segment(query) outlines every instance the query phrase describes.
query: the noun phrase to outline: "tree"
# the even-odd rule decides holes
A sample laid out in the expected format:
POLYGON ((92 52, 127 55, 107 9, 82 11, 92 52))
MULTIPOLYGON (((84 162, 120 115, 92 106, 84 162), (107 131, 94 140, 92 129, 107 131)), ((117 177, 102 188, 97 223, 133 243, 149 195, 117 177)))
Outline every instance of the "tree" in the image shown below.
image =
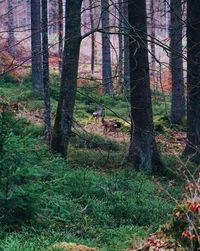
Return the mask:
POLYGON ((118 0, 119 18, 118 17, 119 21, 119 25, 118 23, 119 28, 118 39, 119 48, 118 61, 118 75, 120 89, 122 86, 123 70, 123 34, 122 36, 123 28, 123 17, 121 12, 123 8, 122 7, 122 0, 118 0))
MULTIPOLYGON (((95 59, 95 35, 94 31, 91 35, 91 71, 92 77, 94 77, 94 73, 95 59)), ((93 5, 92 0, 90 0, 90 17, 91 31, 94 30, 94 20, 93 5)))
POLYGON ((43 76, 44 94, 44 98, 45 108, 44 115, 45 129, 45 133, 46 139, 50 145, 51 133, 51 113, 50 98, 49 79, 49 66, 48 59, 49 61, 48 44, 48 9, 47 0, 42 0, 42 42, 43 62, 43 76))
POLYGON ((150 89, 149 68, 148 59, 147 36, 146 9, 146 0, 129 0, 128 4, 129 13, 130 35, 129 45, 130 59, 130 91, 131 113, 130 113, 132 125, 131 139, 128 159, 135 168, 140 170, 157 171, 161 171, 163 167, 163 163, 162 162, 156 146, 153 123, 152 112, 151 93, 150 89))
POLYGON ((57 0, 49 0, 48 2, 49 18, 49 24, 50 22, 49 28, 49 32, 50 36, 52 34, 56 34, 58 31, 58 24, 57 26, 58 22, 58 7, 59 9, 58 4, 59 4, 57 0))
POLYGON ((59 60, 60 58, 59 65, 59 70, 61 74, 62 68, 62 62, 63 46, 63 2, 62 0, 58 0, 58 14, 59 18, 58 27, 58 39, 59 55, 59 60))
POLYGON ((124 31, 126 35, 124 37, 124 88, 126 92, 126 93, 130 86, 130 77, 129 60, 129 32, 128 15, 128 0, 126 0, 122 2, 123 9, 122 7, 123 15, 123 25, 124 31))
POLYGON ((32 84, 33 90, 38 91, 42 93, 43 92, 42 73, 42 60, 41 41, 41 25, 40 4, 40 0, 31 0, 31 42, 32 62, 32 84))
POLYGON ((8 8, 8 49, 10 53, 13 57, 15 57, 16 51, 15 39, 14 30, 14 26, 13 9, 13 1, 11 0, 7 0, 8 8))
POLYGON ((170 118, 172 123, 175 124, 180 124, 185 114, 185 104, 184 87, 183 70, 182 47, 182 1, 180 0, 171 0, 171 14, 170 37, 170 65, 172 77, 172 99, 171 114, 170 118))
POLYGON ((199 26, 200 18, 199 12, 200 10, 200 0, 188 0, 187 3, 187 87, 188 91, 187 108, 187 142, 184 154, 188 154, 186 155, 195 154, 199 155, 200 139, 200 53, 199 55, 200 49, 200 24, 199 26))
POLYGON ((61 78, 61 82, 60 93, 53 132, 52 141, 52 150, 61 154, 65 157, 67 157, 67 150, 69 143, 73 118, 74 109, 77 86, 77 79, 78 69, 79 55, 81 39, 81 8, 82 0, 66 0, 66 9, 65 30, 63 62, 61 78))
POLYGON ((150 42, 151 50, 151 74, 153 78, 153 80, 156 78, 154 78, 156 71, 156 62, 155 57, 156 53, 155 42, 155 25, 154 8, 154 1, 152 0, 150 2, 150 17, 151 23, 150 27, 151 43, 150 42))
POLYGON ((111 93, 113 88, 112 83, 112 74, 111 59, 110 46, 109 33, 108 35, 109 29, 109 4, 108 0, 101 0, 101 12, 102 30, 103 28, 102 37, 102 72, 103 84, 105 92, 105 94, 109 94, 111 93))

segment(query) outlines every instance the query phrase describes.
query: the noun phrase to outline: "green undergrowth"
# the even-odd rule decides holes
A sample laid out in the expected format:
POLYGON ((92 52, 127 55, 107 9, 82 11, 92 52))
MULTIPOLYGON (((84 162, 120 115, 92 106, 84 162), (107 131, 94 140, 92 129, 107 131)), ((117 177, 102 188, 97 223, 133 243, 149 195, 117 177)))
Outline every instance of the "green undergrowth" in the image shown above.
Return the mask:
MULTIPOLYGON (((83 125, 92 122, 92 114, 96 109, 100 105, 104 104, 105 108, 105 114, 106 118, 111 119, 118 119, 122 124, 121 131, 128 134, 130 130, 129 105, 127 98, 123 95, 113 95, 115 96, 104 95, 97 93, 95 88, 92 86, 90 87, 84 87, 78 88, 76 101, 75 108, 75 119, 78 124, 83 125)), ((42 111, 44 106, 43 96, 38 93, 32 92, 31 81, 30 76, 28 76, 21 85, 9 77, 6 78, 7 82, 3 79, 1 79, 0 87, 0 91, 1 95, 7 102, 14 103, 19 102, 20 107, 21 111, 25 109, 33 112, 36 111, 42 111)), ((186 127, 186 122, 184 119, 181 124, 182 125, 175 126, 171 124, 169 119, 170 109, 170 93, 164 96, 162 92, 157 91, 152 93, 154 119, 155 129, 157 133, 167 134, 172 130, 181 131, 185 131, 186 127)), ((60 88, 59 83, 60 80, 59 75, 54 73, 55 74, 51 74, 50 80, 51 84, 51 97, 52 113, 55 115, 60 88)))
MULTIPOLYGON (((96 93, 95 89, 82 87, 78 89, 75 108, 75 119, 79 124, 84 124, 91 120, 92 114, 98 106, 105 104, 105 112, 106 118, 118 119, 122 122, 122 126, 123 130, 128 131, 129 126, 126 121, 128 121, 128 104, 124 97, 120 96, 108 96, 96 93)), ((21 109, 27 109, 30 111, 42 111, 43 107, 44 107, 43 96, 38 93, 33 93, 30 80, 28 79, 21 84, 17 83, 9 82, 5 82, 1 80, 0 87, 0 91, 1 95, 7 102, 14 103, 19 103, 21 109)), ((51 99, 52 111, 55 115, 59 94, 59 78, 56 74, 51 76, 51 99)))
MULTIPOLYGON (((7 114, 6 135, 3 140, 1 155, 1 182, 10 185, 6 188, 0 185, 1 220, 0 243, 0 250, 9 251, 16 251, 45 250, 55 242, 76 242, 92 246, 99 247, 104 251, 119 251, 129 247, 134 240, 141 240, 156 229, 167 220, 175 203, 163 192, 158 192, 158 186, 152 177, 146 174, 135 171, 125 165, 123 161, 126 145, 117 143, 92 134, 87 135, 89 141, 84 142, 79 135, 72 138, 69 154, 69 161, 67 162, 59 156, 53 155, 49 152, 42 136, 42 128, 33 125, 10 114, 7 114), (9 202, 3 212, 5 199, 9 202), (9 214, 9 218, 6 218, 5 209, 9 214), (24 220, 20 220, 22 215, 24 220)), ((169 177, 158 177, 162 185, 175 198, 180 197, 181 189, 179 182, 173 187, 168 187, 169 177)))
MULTIPOLYGON (((90 246, 99 247, 103 251, 120 251, 143 239, 168 220, 175 204, 172 198, 179 199, 182 195, 182 183, 176 175, 176 170, 179 166, 177 160, 172 156, 165 154, 164 159, 167 167, 166 176, 156 178, 144 173, 137 172, 126 165, 127 143, 121 143, 93 133, 80 132, 74 131, 70 142, 68 162, 59 156, 50 153, 48 147, 44 144, 43 127, 34 125, 9 113, 7 117, 7 121, 1 129, 0 137, 0 172, 1 176, 0 197, 0 250, 7 251, 43 251, 56 242, 76 242, 90 246), (157 180, 167 192, 159 190, 157 180), (173 186, 169 185, 169 180, 176 180, 173 186), (167 194, 171 194, 171 199, 167 194)), ((125 121, 129 120, 127 100, 121 96, 110 97, 96 93, 92 88, 78 88, 75 110, 75 119, 82 125, 86 124, 91 121, 91 115, 98 105, 104 104, 106 108, 106 117, 111 119, 118 118, 122 123, 122 131, 126 132, 130 131, 130 125, 125 121)), ((25 108, 29 111, 42 111, 43 105, 43 97, 37 93, 31 91, 30 78, 22 84, 0 82, 0 95, 4 101, 12 103, 19 102, 21 109, 25 108)), ((154 109, 156 113, 155 119, 157 132, 165 133, 171 128, 166 119, 161 117, 164 107, 163 102, 160 106, 156 103, 154 109)), ((51 100, 53 113, 55 113, 59 92, 59 79, 58 75, 51 75, 51 100)))

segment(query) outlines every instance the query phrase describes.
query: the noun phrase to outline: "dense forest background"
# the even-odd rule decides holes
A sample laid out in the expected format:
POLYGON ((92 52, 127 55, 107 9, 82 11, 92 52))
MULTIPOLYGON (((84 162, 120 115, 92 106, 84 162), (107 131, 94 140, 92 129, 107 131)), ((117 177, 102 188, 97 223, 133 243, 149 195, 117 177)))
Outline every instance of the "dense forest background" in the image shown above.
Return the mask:
POLYGON ((200 103, 200 0, 20 0, 1 0, 0 6, 0 250, 11 251, 46 250, 70 250, 74 251, 117 250, 139 251, 150 250, 199 250, 200 242, 200 103))

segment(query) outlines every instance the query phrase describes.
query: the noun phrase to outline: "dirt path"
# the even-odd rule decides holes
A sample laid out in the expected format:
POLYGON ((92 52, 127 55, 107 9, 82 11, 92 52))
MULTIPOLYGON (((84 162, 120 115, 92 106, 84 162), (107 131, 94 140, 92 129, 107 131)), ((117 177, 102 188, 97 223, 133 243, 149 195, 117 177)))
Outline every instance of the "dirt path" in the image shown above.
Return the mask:
MULTIPOLYGON (((164 149, 166 153, 175 154, 179 154, 184 150, 186 139, 186 133, 184 132, 170 131, 169 134, 165 135, 161 134, 157 135, 156 138, 157 142, 161 144, 162 149, 164 149)), ((103 129, 103 127, 101 123, 99 123, 91 122, 87 124, 82 126, 81 129, 89 133, 95 133, 107 138, 114 140, 118 142, 125 142, 129 143, 130 139, 130 135, 126 133, 120 132, 122 131, 116 132, 112 132, 112 131, 105 133, 103 129)), ((27 119, 30 122, 37 125, 42 125, 43 123, 43 115, 40 110, 35 111, 31 111, 24 109, 24 110, 19 112, 17 115, 18 117, 27 119)), ((80 131, 80 126, 78 128, 80 131)))
POLYGON ((104 129, 101 123, 89 123, 83 127, 84 130, 90 133, 92 132, 111 139, 120 142, 129 142, 130 140, 130 135, 128 134, 122 133, 121 131, 117 132, 110 131, 105 133, 104 130, 104 129))

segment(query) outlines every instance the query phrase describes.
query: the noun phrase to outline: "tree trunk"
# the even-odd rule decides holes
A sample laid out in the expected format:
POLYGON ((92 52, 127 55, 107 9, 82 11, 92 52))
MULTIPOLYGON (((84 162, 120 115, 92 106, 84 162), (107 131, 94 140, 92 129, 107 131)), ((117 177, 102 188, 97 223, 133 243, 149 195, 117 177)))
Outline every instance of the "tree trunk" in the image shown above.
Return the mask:
POLYGON ((31 0, 31 43, 32 49, 31 47, 32 53, 32 84, 33 90, 38 91, 42 93, 43 91, 42 72, 42 64, 41 45, 41 24, 40 5, 40 0, 31 0))
POLYGON ((62 0, 58 0, 58 14, 59 18, 58 27, 58 41, 59 45, 58 43, 59 51, 59 71, 61 74, 62 70, 62 62, 63 46, 63 2, 62 0))
POLYGON ((149 68, 148 59, 147 36, 146 9, 146 0, 129 0, 129 22, 131 27, 135 27, 130 29, 130 39, 129 43, 130 57, 130 71, 131 105, 132 132, 128 159, 136 169, 151 171, 160 171, 164 168, 156 146, 153 123, 152 112, 151 93, 150 89, 149 68))
POLYGON ((188 121, 187 128, 187 144, 185 150, 185 154, 189 155, 192 154, 196 154, 199 158, 200 136, 200 53, 199 55, 200 49, 200 24, 199 26, 200 18, 200 0, 188 0, 187 3, 187 86, 188 90, 187 111, 187 117, 188 121))
POLYGON ((122 10, 122 0, 118 0, 119 16, 119 22, 118 27, 119 25, 118 42, 119 46, 118 61, 118 76, 120 90, 122 87, 123 71, 123 34, 122 36, 123 28, 123 17, 121 12, 122 10))
MULTIPOLYGON (((92 33, 91 36, 91 71, 92 77, 94 77, 94 73, 95 61, 95 33, 92 33)), ((92 2, 94 1, 90 0, 90 17, 91 31, 94 30, 94 23, 93 4, 92 2)))
POLYGON ((154 0, 151 0, 150 5, 150 16, 151 22, 151 26, 150 30, 151 28, 150 34, 151 32, 151 39, 150 37, 151 41, 150 43, 151 47, 151 72, 152 78, 154 82, 153 84, 155 84, 155 79, 154 77, 156 73, 156 62, 155 58, 156 54, 155 43, 155 23, 154 6, 154 0))
POLYGON ((8 50, 13 57, 15 57, 16 53, 15 34, 14 36, 14 26, 13 9, 13 5, 12 0, 7 0, 8 6, 8 50))
POLYGON ((58 4, 57 0, 49 0, 48 2, 49 8, 48 6, 49 14, 49 24, 50 22, 49 29, 49 35, 58 33, 58 19, 57 15, 58 11, 58 4))
POLYGON ((61 79, 61 84, 60 93, 55 122, 53 133, 52 142, 52 149, 53 151, 61 154, 65 157, 67 157, 67 150, 69 143, 71 132, 76 93, 77 87, 77 80, 78 68, 79 56, 81 37, 81 6, 82 0, 76 0, 78 1, 70 0, 66 0, 66 7, 65 32, 65 41, 64 48, 63 63, 61 79))
POLYGON ((170 52, 170 65, 172 77, 172 97, 171 116, 170 116, 172 124, 180 124, 185 114, 185 104, 184 87, 183 70, 182 47, 182 1, 180 0, 171 0, 171 16, 170 37, 171 41, 170 46, 171 51, 170 52))
POLYGON ((124 85, 125 92, 126 94, 130 87, 130 74, 129 57, 129 35, 128 37, 129 32, 128 15, 128 3, 127 1, 123 1, 123 15, 125 20, 123 20, 124 32, 127 34, 124 37, 124 85))
POLYGON ((105 92, 105 94, 109 94, 111 93, 113 89, 112 82, 112 71, 111 62, 110 43, 109 36, 108 31, 109 33, 109 5, 108 0, 101 0, 101 18, 103 31, 102 36, 102 72, 103 84, 105 92))
POLYGON ((26 20, 27 18, 27 23, 26 24, 28 29, 31 29, 31 0, 27 0, 26 5, 27 3, 27 17, 26 20))
POLYGON ((44 112, 45 136, 48 143, 50 146, 51 136, 51 113, 50 98, 49 79, 49 66, 48 59, 49 61, 48 44, 48 11, 47 0, 42 0, 42 35, 43 55, 43 78, 44 92, 44 96, 45 110, 44 112))

